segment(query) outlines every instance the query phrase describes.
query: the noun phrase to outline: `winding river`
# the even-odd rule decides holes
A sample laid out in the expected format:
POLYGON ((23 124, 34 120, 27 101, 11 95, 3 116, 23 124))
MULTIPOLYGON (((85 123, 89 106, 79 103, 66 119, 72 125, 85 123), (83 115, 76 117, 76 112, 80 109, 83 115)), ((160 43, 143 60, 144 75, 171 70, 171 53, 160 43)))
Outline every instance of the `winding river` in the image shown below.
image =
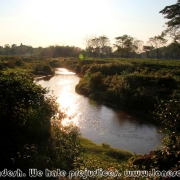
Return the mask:
POLYGON ((71 118, 67 118, 62 122, 65 124, 71 122, 78 126, 83 137, 89 138, 93 141, 98 144, 107 143, 113 147, 128 150, 134 153, 144 154, 149 152, 151 150, 155 150, 160 144, 161 139, 162 135, 158 133, 156 127, 150 123, 144 121, 143 122, 141 118, 130 115, 123 111, 119 109, 115 109, 108 107, 104 105, 99 105, 88 98, 78 94, 75 91, 75 85, 79 83, 80 78, 74 73, 62 68, 57 68, 55 76, 43 77, 36 79, 37 83, 45 87, 50 87, 50 93, 57 96, 57 100, 60 105, 60 108, 71 118))

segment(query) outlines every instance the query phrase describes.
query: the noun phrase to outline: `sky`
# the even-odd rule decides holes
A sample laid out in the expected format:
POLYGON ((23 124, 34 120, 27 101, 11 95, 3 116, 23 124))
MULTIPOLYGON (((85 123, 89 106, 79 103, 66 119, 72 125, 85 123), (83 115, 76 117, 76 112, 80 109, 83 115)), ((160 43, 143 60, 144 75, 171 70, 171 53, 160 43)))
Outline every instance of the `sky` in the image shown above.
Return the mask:
POLYGON ((113 45, 115 37, 121 36, 125 34, 129 35, 146 43, 150 37, 160 35, 162 31, 166 28, 165 23, 167 21, 162 14, 158 13, 166 6, 174 4, 178 1, 176 0, 0 0, 0 46, 16 44, 19 45, 21 44, 28 45, 35 47, 47 47, 51 45, 64 45, 75 46, 85 48, 85 39, 95 36, 97 37, 104 35, 108 37, 113 45))

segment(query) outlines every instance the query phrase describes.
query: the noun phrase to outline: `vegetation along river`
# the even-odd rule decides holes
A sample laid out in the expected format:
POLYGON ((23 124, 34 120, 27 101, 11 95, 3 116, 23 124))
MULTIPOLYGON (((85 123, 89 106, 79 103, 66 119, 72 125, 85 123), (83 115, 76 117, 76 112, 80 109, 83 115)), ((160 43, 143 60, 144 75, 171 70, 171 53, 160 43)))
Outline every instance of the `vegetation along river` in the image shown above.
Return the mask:
POLYGON ((144 120, 143 121, 138 117, 133 116, 128 114, 120 109, 116 109, 110 108, 104 105, 99 105, 93 102, 88 98, 78 94, 75 91, 75 87, 78 83, 80 79, 76 74, 67 70, 62 68, 57 68, 55 76, 51 77, 46 77, 38 78, 36 82, 45 87, 49 87, 52 94, 56 96, 61 108, 65 111, 68 116, 71 117, 71 120, 65 119, 63 123, 72 122, 79 127, 81 132, 82 136, 90 139, 96 143, 101 144, 105 142, 113 147, 128 150, 134 153, 144 154, 149 152, 151 150, 155 150, 160 143, 162 135, 157 132, 157 127, 149 123, 144 120))

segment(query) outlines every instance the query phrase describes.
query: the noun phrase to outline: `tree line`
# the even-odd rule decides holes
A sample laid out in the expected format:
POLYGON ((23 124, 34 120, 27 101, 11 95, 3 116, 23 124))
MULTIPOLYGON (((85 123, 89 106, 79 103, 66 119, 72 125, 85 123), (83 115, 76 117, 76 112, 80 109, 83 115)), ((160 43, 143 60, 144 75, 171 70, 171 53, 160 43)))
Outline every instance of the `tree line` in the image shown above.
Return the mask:
POLYGON ((96 36, 88 37, 85 40, 86 47, 83 49, 73 46, 62 46, 56 45, 43 48, 43 47, 34 48, 30 46, 23 45, 22 43, 18 46, 15 44, 10 45, 5 43, 4 47, 0 46, 0 55, 31 55, 38 55, 46 57, 78 57, 81 52, 85 57, 102 58, 112 57, 127 58, 145 58, 168 59, 180 59, 180 19, 179 17, 180 1, 178 0, 177 3, 170 6, 166 6, 163 10, 160 11, 169 21, 166 23, 167 27, 161 34, 153 37, 150 37, 146 44, 141 40, 135 38, 129 35, 125 34, 114 38, 115 42, 114 44, 110 44, 110 39, 104 35, 97 37, 96 36), (171 43, 167 44, 169 37, 171 43))
POLYGON ((0 55, 11 56, 34 56, 51 57, 79 57, 77 56, 81 53, 82 49, 78 47, 72 46, 60 46, 58 45, 46 47, 45 48, 41 47, 35 48, 31 46, 23 45, 22 43, 18 46, 17 44, 13 44, 10 46, 9 44, 5 44, 4 47, 0 46, 0 55))

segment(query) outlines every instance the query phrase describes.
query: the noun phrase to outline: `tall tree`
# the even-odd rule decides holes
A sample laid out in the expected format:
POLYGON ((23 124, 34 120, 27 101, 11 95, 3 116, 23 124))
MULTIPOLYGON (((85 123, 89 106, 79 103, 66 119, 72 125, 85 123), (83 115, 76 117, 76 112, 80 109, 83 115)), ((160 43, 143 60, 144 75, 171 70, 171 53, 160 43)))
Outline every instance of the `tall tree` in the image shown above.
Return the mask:
POLYGON ((178 0, 177 3, 169 6, 167 6, 162 10, 159 12, 161 13, 166 16, 164 17, 170 20, 167 22, 168 27, 169 26, 173 26, 180 25, 180 0, 178 0))
POLYGON ((163 32, 165 35, 170 37, 173 41, 173 42, 177 42, 180 43, 180 25, 176 26, 173 26, 169 27, 164 31, 163 32))
POLYGON ((168 27, 167 28, 163 33, 167 36, 169 36, 173 41, 169 47, 167 52, 164 54, 169 54, 170 52, 172 58, 177 58, 179 57, 179 53, 178 53, 180 49, 180 0, 178 0, 177 3, 169 6, 167 6, 162 10, 159 12, 161 13, 166 16, 164 17, 170 20, 166 23, 168 27))
POLYGON ((93 49, 93 56, 96 57, 100 55, 100 45, 99 38, 95 37, 95 38, 91 40, 91 46, 93 49))
POLYGON ((33 55, 33 50, 34 52, 32 45, 31 47, 30 45, 28 50, 31 56, 33 55))
POLYGON ((151 46, 145 45, 144 47, 143 45, 143 50, 146 54, 147 58, 150 58, 150 54, 154 48, 155 47, 151 46))
POLYGON ((0 46, 0 56, 3 52, 3 48, 4 47, 0 46))
POLYGON ((101 58, 106 55, 106 51, 104 51, 108 49, 106 47, 110 44, 110 40, 105 36, 101 36, 98 38, 100 49, 101 58))
POLYGON ((155 50, 156 54, 156 58, 159 59, 161 58, 161 52, 160 48, 164 46, 165 45, 167 41, 164 37, 164 35, 158 35, 160 36, 156 36, 149 38, 148 44, 150 44, 150 46, 153 46, 155 50))
POLYGON ((87 56, 92 57, 93 56, 93 52, 92 41, 90 41, 96 37, 93 35, 90 36, 87 36, 84 38, 86 49, 87 56))
POLYGON ((143 51, 143 44, 144 42, 140 40, 136 39, 134 39, 133 44, 133 50, 138 58, 140 58, 140 55, 143 51))
POLYGON ((16 44, 12 44, 11 46, 10 53, 11 55, 15 55, 17 51, 17 45, 16 44))
POLYGON ((90 56, 97 57, 101 57, 101 58, 108 55, 110 52, 111 54, 111 47, 109 46, 110 42, 109 38, 104 35, 102 36, 97 37, 95 36, 87 37, 85 38, 86 44, 86 50, 88 55, 90 56))
POLYGON ((114 45, 117 49, 116 51, 120 54, 121 58, 124 57, 125 53, 127 54, 132 51, 133 43, 133 37, 132 37, 128 35, 122 35, 124 36, 120 36, 115 38, 116 42, 114 45))
POLYGON ((4 47, 7 57, 9 55, 10 47, 10 45, 9 44, 5 44, 4 47))

